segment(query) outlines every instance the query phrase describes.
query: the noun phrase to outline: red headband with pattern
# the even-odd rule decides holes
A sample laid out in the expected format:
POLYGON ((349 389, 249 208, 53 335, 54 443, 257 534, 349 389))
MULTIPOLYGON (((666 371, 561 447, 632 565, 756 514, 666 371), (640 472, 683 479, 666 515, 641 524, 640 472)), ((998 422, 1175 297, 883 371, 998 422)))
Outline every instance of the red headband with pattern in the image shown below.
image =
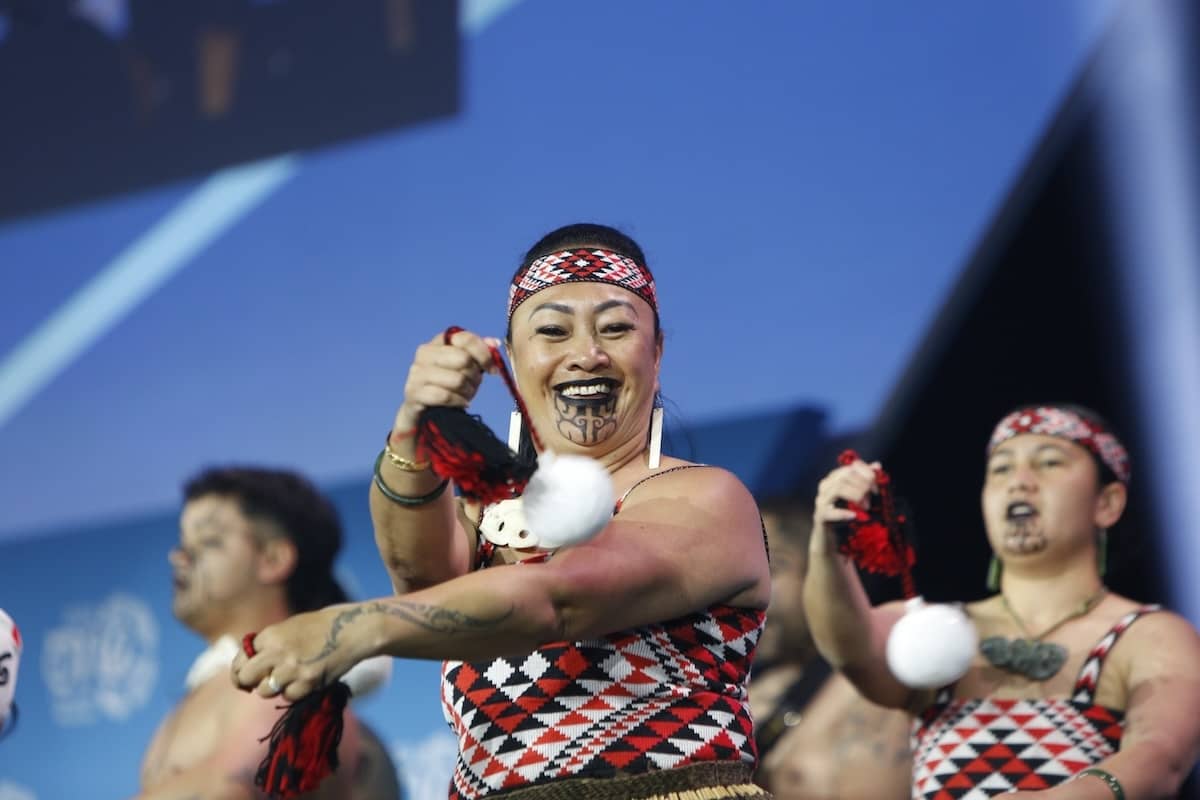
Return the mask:
POLYGON ((517 307, 535 293, 551 286, 569 282, 598 282, 611 284, 626 289, 640 297, 658 314, 654 280, 648 268, 635 260, 619 253, 602 249, 588 248, 558 251, 536 259, 519 275, 510 288, 507 316, 509 322, 517 307))
POLYGON ((993 433, 986 452, 989 456, 998 445, 1020 434, 1028 433, 1053 436, 1069 440, 1086 448, 1111 470, 1119 481, 1128 485, 1131 475, 1130 463, 1126 449, 1116 437, 1099 425, 1089 421, 1069 410, 1050 406, 1039 406, 1021 409, 1012 413, 1000 421, 993 433))

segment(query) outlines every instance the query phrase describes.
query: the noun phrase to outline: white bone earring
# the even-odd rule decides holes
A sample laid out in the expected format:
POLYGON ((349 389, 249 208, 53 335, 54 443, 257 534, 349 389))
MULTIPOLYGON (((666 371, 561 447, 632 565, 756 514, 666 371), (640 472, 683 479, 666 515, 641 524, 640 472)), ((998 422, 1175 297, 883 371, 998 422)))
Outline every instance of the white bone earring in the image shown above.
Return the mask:
POLYGON ((660 465, 661 455, 661 444, 663 428, 663 407, 657 406, 652 409, 648 461, 649 469, 658 469, 660 465))
POLYGON ((522 415, 520 411, 515 410, 510 413, 510 420, 508 432, 508 447, 515 452, 519 449, 522 424, 522 415))

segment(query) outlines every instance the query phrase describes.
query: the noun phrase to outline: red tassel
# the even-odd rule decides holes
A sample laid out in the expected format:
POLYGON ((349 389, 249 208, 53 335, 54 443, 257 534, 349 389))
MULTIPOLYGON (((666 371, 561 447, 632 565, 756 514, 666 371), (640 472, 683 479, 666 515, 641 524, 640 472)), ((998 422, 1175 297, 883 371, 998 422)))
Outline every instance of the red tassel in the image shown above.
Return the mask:
MULTIPOLYGON (((915 552, 904 536, 903 527, 907 519, 896 512, 890 477, 882 468, 875 468, 880 507, 877 518, 866 508, 856 503, 848 503, 848 508, 855 513, 855 518, 846 524, 850 534, 839 545, 839 552, 850 557, 860 568, 872 573, 901 577, 904 596, 908 598, 916 596, 915 584, 910 570, 915 564, 915 552)), ((859 455, 850 449, 839 455, 838 463, 845 466, 859 460, 859 455)))
POLYGON ((349 687, 340 680, 314 692, 287 706, 269 735, 268 753, 256 772, 255 783, 270 798, 290 798, 316 790, 324 779, 339 767, 338 748, 343 731, 344 711, 350 696, 349 687))
MULTIPOLYGON (((520 496, 537 467, 536 459, 522 458, 496 437, 480 417, 468 414, 464 409, 445 407, 428 407, 421 414, 417 429, 417 454, 419 459, 429 461, 434 472, 442 478, 452 480, 462 494, 485 505, 520 496)), ((490 346, 493 363, 506 384, 525 420, 537 451, 543 450, 522 399, 498 349, 490 346)), ((443 340, 448 345, 453 335, 463 329, 453 325, 444 332, 443 340)))
POLYGON ((462 409, 446 407, 430 407, 422 411, 417 430, 417 454, 419 459, 430 461, 433 471, 442 478, 452 480, 463 494, 485 505, 520 496, 537 467, 536 460, 521 458, 507 447, 478 416, 471 415, 462 409))
MULTIPOLYGON (((256 771, 255 784, 270 798, 291 798, 317 789, 323 780, 339 767, 338 748, 344 727, 344 712, 351 694, 348 686, 340 680, 330 685, 314 692, 289 705, 281 707, 284 711, 268 735, 259 741, 269 741, 267 754, 256 771)), ((243 646, 248 656, 254 656, 252 633, 243 638, 243 646)))
POLYGON ((869 521, 859 526, 839 548, 842 553, 851 557, 857 564, 868 572, 890 576, 900 575, 906 567, 915 565, 915 555, 910 546, 906 548, 905 558, 904 562, 891 546, 890 533, 886 526, 876 521, 869 521))

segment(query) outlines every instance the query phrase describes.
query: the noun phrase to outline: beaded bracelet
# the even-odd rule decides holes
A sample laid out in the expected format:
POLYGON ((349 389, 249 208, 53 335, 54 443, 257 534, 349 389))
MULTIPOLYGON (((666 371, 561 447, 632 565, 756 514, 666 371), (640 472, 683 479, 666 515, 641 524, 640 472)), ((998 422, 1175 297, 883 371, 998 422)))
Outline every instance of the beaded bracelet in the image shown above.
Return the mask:
POLYGON ((443 480, 436 488, 426 495, 415 497, 399 494, 386 485, 381 474, 380 468, 386 452, 381 451, 375 462, 373 479, 376 486, 385 497, 396 504, 408 507, 416 507, 428 504, 439 498, 448 486, 449 480, 443 480))
POLYGON ((1102 769, 1091 767, 1083 770, 1076 774, 1075 779, 1085 776, 1092 776, 1097 778, 1104 782, 1114 795, 1115 800, 1125 800, 1126 796, 1122 786, 1115 776, 1108 772, 1102 769))

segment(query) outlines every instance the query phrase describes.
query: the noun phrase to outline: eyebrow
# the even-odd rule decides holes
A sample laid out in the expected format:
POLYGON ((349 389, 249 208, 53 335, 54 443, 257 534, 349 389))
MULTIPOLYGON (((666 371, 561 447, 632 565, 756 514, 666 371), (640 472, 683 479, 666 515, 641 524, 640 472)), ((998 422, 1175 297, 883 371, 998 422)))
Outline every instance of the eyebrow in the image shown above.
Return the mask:
MULTIPOLYGON (((598 304, 594 308, 594 313, 598 314, 616 307, 626 307, 637 317, 637 309, 633 304, 627 301, 618 299, 611 299, 598 304)), ((574 307, 560 303, 548 302, 537 305, 530 314, 530 316, 544 310, 548 310, 555 311, 569 315, 574 315, 574 307)))
POLYGON ((597 305, 594 310, 597 314, 615 307, 626 307, 637 317, 637 310, 632 303, 624 300, 614 299, 603 302, 597 305))
POLYGON ((546 302, 540 304, 534 308, 530 315, 532 315, 544 310, 551 310, 566 314, 573 314, 573 309, 569 306, 557 303, 546 302))

